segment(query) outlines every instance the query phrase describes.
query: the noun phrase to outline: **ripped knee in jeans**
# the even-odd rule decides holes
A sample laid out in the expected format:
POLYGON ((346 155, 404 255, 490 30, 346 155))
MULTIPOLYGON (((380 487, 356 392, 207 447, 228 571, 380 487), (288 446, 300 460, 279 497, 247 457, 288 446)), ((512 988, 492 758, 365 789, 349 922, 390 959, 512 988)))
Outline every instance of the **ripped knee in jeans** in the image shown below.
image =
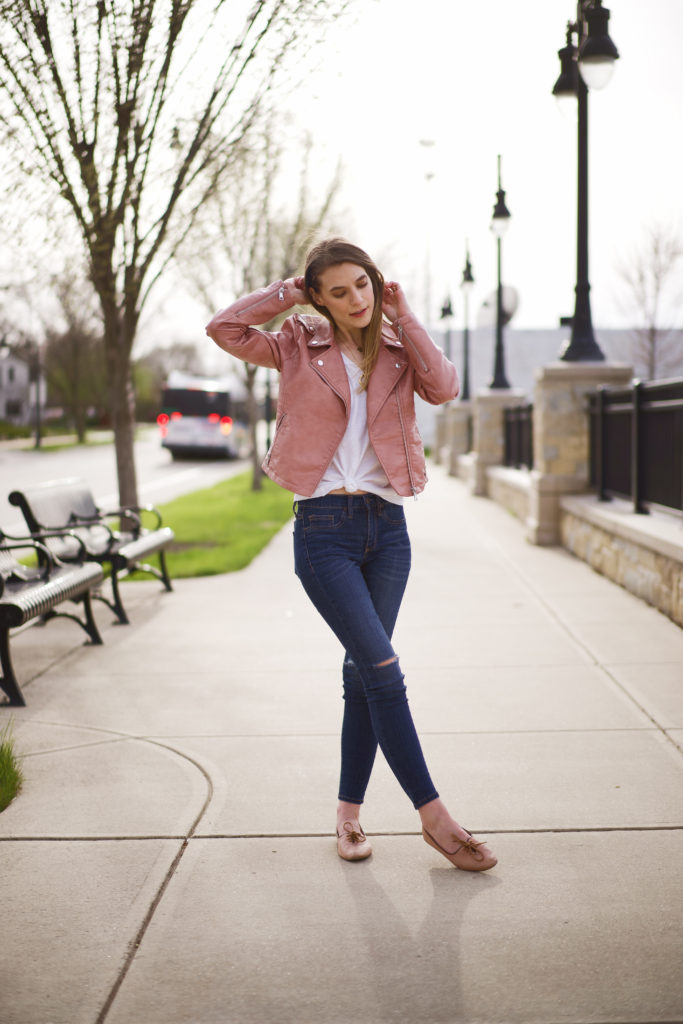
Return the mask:
POLYGON ((386 660, 376 664, 374 667, 377 668, 384 667, 394 663, 398 661, 398 655, 394 655, 394 656, 386 660))

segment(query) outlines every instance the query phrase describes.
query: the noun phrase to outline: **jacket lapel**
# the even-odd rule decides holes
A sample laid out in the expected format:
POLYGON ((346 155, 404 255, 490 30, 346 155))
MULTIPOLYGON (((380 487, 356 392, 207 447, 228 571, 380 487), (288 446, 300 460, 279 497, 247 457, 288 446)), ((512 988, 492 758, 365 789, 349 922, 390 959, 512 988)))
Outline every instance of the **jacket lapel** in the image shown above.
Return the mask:
MULTIPOLYGON (((300 316, 298 318, 309 334, 307 345, 310 356, 310 366, 344 402, 348 413, 350 406, 350 391, 348 377, 341 353, 334 343, 332 328, 327 321, 300 316)), ((367 412, 368 424, 372 423, 409 365, 403 346, 387 329, 383 334, 382 343, 377 363, 370 379, 367 394, 367 412)))
POLYGON ((313 353, 309 363, 312 368, 344 402, 347 412, 350 408, 350 390, 348 377, 340 350, 335 345, 323 340, 315 338, 308 342, 309 353, 313 353))
POLYGON ((408 361, 402 346, 398 343, 385 340, 379 353, 378 360, 369 382, 367 400, 367 410, 368 424, 372 424, 387 399, 396 386, 408 367, 408 361))

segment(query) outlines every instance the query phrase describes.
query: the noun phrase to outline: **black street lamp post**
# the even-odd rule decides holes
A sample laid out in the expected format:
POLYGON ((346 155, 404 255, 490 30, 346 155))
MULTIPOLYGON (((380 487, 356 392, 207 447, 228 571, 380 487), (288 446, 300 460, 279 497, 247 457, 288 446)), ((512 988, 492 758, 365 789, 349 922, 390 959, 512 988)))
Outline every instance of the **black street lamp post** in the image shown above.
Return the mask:
POLYGON ((445 346, 445 354, 447 359, 451 361, 451 320, 453 316, 453 310, 450 296, 447 296, 441 310, 440 317, 444 322, 445 346))
POLYGON ((615 60, 620 56, 608 33, 609 10, 602 7, 602 0, 578 0, 576 22, 568 22, 566 46, 558 52, 561 63, 561 72, 552 91, 558 99, 569 97, 577 100, 578 141, 577 242, 576 298, 570 341, 560 358, 565 361, 603 361, 605 357, 595 338, 592 322, 588 268, 588 88, 602 88, 608 82, 615 60), (576 34, 579 46, 575 47, 571 39, 576 34))
POLYGON ((461 285, 463 296, 464 315, 463 334, 463 376, 461 396, 462 401, 470 400, 469 345, 469 296, 472 290, 474 283, 468 248, 466 245, 466 256, 461 285))
POLYGON ((510 387, 506 377, 503 338, 503 325, 504 319, 501 262, 501 252, 502 238, 508 228, 511 215, 505 204, 505 193, 501 185, 501 156, 498 155, 498 184, 497 199, 493 213, 491 227, 497 241, 497 294, 496 317, 496 336, 494 370, 493 380, 490 385, 490 389, 504 389, 510 387))

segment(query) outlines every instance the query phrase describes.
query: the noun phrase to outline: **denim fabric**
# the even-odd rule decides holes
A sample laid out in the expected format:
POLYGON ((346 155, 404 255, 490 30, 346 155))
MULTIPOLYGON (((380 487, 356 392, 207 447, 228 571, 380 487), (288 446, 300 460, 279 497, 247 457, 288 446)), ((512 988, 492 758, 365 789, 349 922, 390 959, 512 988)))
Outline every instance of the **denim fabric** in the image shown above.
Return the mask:
POLYGON ((417 809, 438 796, 430 778, 409 708, 403 677, 391 638, 410 570, 410 545, 403 508, 372 494, 356 495, 329 495, 297 502, 294 535, 295 571, 311 601, 346 649, 343 667, 344 705, 341 746, 340 800, 362 804, 373 765, 378 743, 392 771, 417 809))

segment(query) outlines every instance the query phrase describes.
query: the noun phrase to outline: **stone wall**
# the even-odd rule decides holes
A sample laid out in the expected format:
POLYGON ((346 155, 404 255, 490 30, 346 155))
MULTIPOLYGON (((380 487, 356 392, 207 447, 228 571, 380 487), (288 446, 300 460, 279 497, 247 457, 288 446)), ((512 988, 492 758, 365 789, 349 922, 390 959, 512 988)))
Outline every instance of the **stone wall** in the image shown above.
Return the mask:
POLYGON ((658 609, 683 627, 683 523, 665 514, 636 515, 627 502, 600 503, 594 496, 561 498, 561 538, 563 546, 599 572, 658 609))
POLYGON ((505 508, 523 523, 526 523, 529 513, 530 488, 531 476, 528 470, 503 467, 494 467, 487 470, 487 493, 490 498, 505 508))

